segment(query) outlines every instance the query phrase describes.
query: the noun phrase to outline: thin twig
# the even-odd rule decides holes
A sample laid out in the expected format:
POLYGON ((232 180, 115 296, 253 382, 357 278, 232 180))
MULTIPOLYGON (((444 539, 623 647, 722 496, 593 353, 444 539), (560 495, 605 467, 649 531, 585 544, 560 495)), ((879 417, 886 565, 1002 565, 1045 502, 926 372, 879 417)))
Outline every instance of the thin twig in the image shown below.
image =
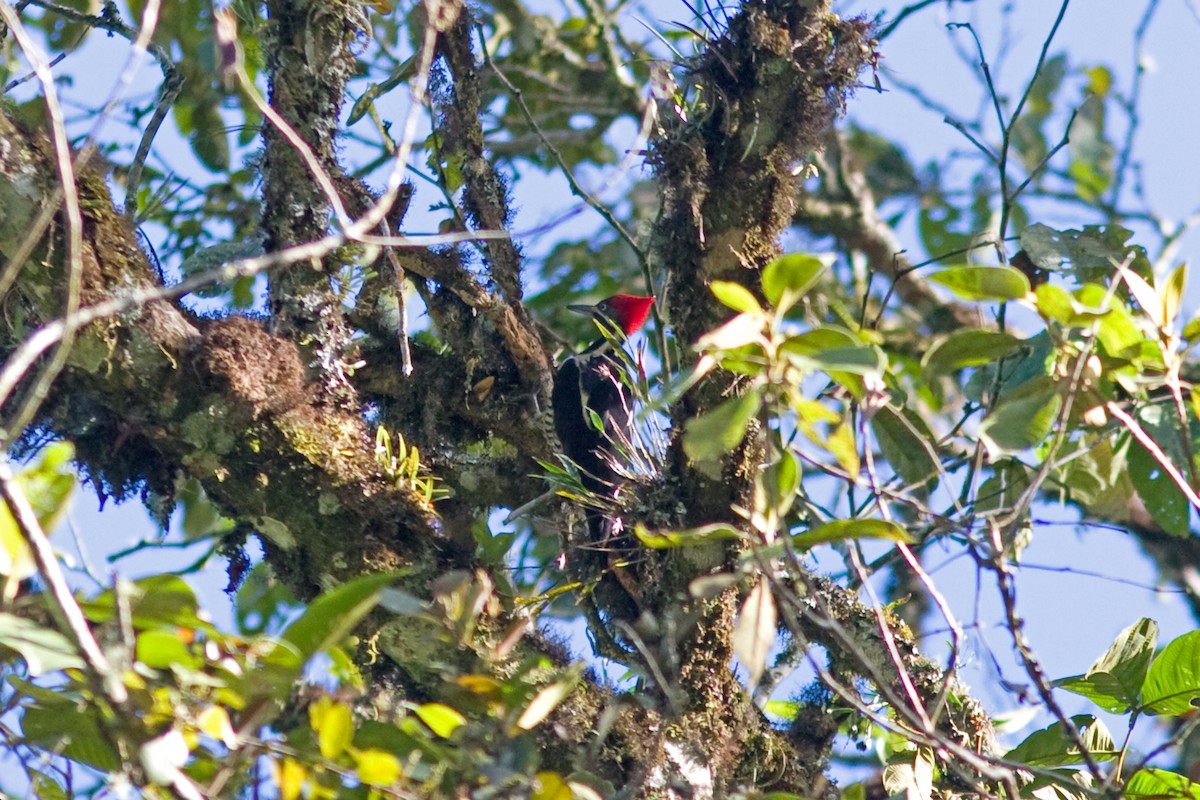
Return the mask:
POLYGON ((481 48, 486 64, 513 97, 531 129, 559 167, 567 182, 572 194, 594 209, 631 248, 637 259, 649 292, 655 297, 654 312, 656 326, 660 336, 659 348, 664 377, 671 374, 670 357, 665 334, 664 316, 660 308, 661 299, 655 289, 648 255, 611 210, 585 189, 578 181, 562 155, 540 127, 524 99, 522 90, 512 83, 491 57, 486 45, 486 41, 480 32, 481 48))
MULTIPOLYGON (((26 396, 25 401, 0 435, 21 430, 35 414, 51 383, 65 364, 76 330, 73 320, 79 305, 82 286, 82 216, 69 141, 52 73, 47 59, 29 35, 15 10, 7 4, 0 4, 0 14, 37 75, 43 89, 51 131, 51 139, 62 192, 67 244, 66 260, 68 276, 67 293, 63 318, 67 321, 54 354, 26 396)), ((4 407, 5 392, 4 399, 0 399, 0 407, 4 407)))
POLYGON ((1106 411, 1121 422, 1130 432, 1133 437, 1149 452, 1156 462, 1184 494, 1193 508, 1200 510, 1200 498, 1177 468, 1172 464, 1170 459, 1136 419, 1123 410, 1120 405, 1113 401, 1108 401, 1104 406, 1106 411))

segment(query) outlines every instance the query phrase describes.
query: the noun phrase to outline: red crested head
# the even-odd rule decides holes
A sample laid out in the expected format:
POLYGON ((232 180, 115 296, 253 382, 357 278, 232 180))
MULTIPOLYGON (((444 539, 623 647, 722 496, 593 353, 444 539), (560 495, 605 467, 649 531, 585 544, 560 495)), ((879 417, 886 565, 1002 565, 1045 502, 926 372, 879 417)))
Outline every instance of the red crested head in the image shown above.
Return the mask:
POLYGON ((640 329, 644 324, 654 303, 654 297, 617 294, 599 302, 595 306, 577 305, 568 306, 569 310, 601 316, 617 327, 628 337, 640 329))

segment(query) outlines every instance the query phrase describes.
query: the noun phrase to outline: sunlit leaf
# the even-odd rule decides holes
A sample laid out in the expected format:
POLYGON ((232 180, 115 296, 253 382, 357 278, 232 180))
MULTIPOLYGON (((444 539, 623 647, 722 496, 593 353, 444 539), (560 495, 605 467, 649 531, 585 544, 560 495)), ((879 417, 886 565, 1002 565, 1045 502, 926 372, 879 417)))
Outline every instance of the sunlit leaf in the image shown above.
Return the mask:
POLYGON ((79 667, 84 665, 77 649, 71 641, 55 630, 39 625, 31 620, 0 611, 0 645, 15 651, 20 654, 30 675, 35 677, 55 670, 79 667))
POLYGON ((400 760, 394 755, 383 750, 373 748, 358 751, 353 754, 356 765, 355 773, 360 781, 367 786, 383 788, 392 786, 398 781, 402 774, 402 766, 400 760))
POLYGON ((756 416, 761 406, 762 398, 758 392, 752 391, 742 396, 730 398, 702 416, 691 419, 686 423, 683 444, 685 453, 694 461, 712 461, 719 458, 743 440, 748 422, 756 416))
POLYGON ((1048 378, 1034 380, 1005 396, 980 424, 979 434, 994 459, 1005 454, 1017 453, 1034 446, 1045 440, 1052 430, 1062 404, 1062 399, 1053 381, 1048 378))
POLYGON ((1020 299, 1026 296, 1030 291, 1029 279, 1018 269, 1004 265, 988 267, 983 266, 963 265, 942 270, 929 275, 928 279, 945 287, 961 298, 973 301, 999 301, 1020 299))
POLYGON ((234 728, 227 710, 220 705, 212 705, 200 712, 197 718, 197 727, 205 734, 223 743, 227 748, 234 749, 239 745, 239 738, 234 728))
POLYGON ((763 320, 752 313, 744 313, 736 316, 716 329, 702 336, 695 345, 697 351, 730 351, 749 345, 762 344, 766 341, 763 331, 763 320))
POLYGON ((1142 708, 1150 714, 1177 716, 1194 712, 1200 704, 1200 631, 1192 631, 1181 636, 1168 643, 1151 663, 1142 690, 1142 708))
MULTIPOLYGON (((1005 755, 1006 759, 1042 768, 1048 768, 1085 763, 1085 758, 1062 722, 1056 722, 1051 725, 1033 733, 1005 755)), ((1104 723, 1091 715, 1078 715, 1071 718, 1071 723, 1094 761, 1101 762, 1115 759, 1118 754, 1118 749, 1104 723)))
POLYGON ((640 522, 635 528, 635 536, 643 545, 655 549, 665 549, 738 538, 741 534, 736 528, 724 523, 716 523, 696 528, 679 531, 667 530, 653 531, 646 529, 640 522))
POLYGON ((794 545, 799 548, 807 548, 821 544, 864 538, 890 540, 895 542, 912 544, 914 540, 905 529, 893 522, 875 519, 848 519, 831 521, 810 529, 793 537, 794 545))
POLYGON ((200 663, 200 659, 192 654, 187 644, 179 635, 176 629, 155 629, 142 632, 137 638, 137 660, 146 666, 157 669, 169 668, 175 665, 196 668, 200 663))
POLYGON ((1125 785, 1123 796, 1129 800, 1200 800, 1200 784, 1192 782, 1180 774, 1157 768, 1144 767, 1133 774, 1125 785))
POLYGON ((273 762, 276 782, 279 788, 281 800, 296 800, 300 797, 304 784, 308 777, 307 769, 301 762, 289 757, 284 757, 281 761, 273 762))
POLYGON ((522 730, 530 730, 535 727, 548 717, 558 705, 570 695, 574 688, 576 682, 572 681, 557 681, 541 689, 522 713, 516 723, 516 727, 522 730))
POLYGON ((825 263, 817 257, 806 254, 789 254, 776 259, 764 268, 762 276, 763 292, 768 301, 777 308, 789 306, 815 286, 826 269, 825 263))
POLYGON ((531 800, 572 800, 573 794, 570 786, 558 773, 544 771, 537 773, 535 787, 531 795, 531 800))
MULTIPOLYGON (((77 482, 72 466, 74 447, 68 442, 55 442, 44 448, 36 461, 23 469, 16 475, 16 483, 32 508, 42 532, 48 535, 53 532, 68 509, 70 498, 77 482)), ((18 582, 31 577, 38 572, 32 555, 19 528, 6 503, 0 500, 0 574, 18 582)))
POLYGON ((977 366, 997 361, 1013 352, 1020 340, 1009 333, 977 329, 964 329, 938 339, 922 359, 922 368, 931 376, 946 374, 965 367, 977 366))
POLYGON ((384 588, 398 577, 396 573, 379 573, 361 577, 343 584, 317 597, 299 618, 288 627, 282 638, 296 647, 305 661, 326 647, 343 639, 377 603, 384 588))
POLYGON ((316 732, 318 745, 322 756, 328 759, 334 759, 341 755, 352 742, 354 733, 353 717, 348 707, 336 702, 330 696, 326 695, 309 705, 309 719, 312 730, 316 732))
POLYGON ((1186 289, 1186 282, 1188 270, 1188 263, 1181 263, 1165 281, 1160 292, 1163 306, 1164 326, 1170 327, 1178 316, 1186 289))
POLYGON ((1158 626, 1152 619, 1143 618, 1121 632, 1103 656, 1083 675, 1054 681, 1055 686, 1087 697, 1107 712, 1122 714, 1138 706, 1140 695, 1157 641, 1158 626))
POLYGON ((889 797, 903 797, 907 800, 928 800, 932 797, 934 758, 929 748, 921 747, 913 751, 905 751, 892 757, 883 771, 882 780, 889 797))
POLYGON ((728 281, 721 281, 717 280, 711 282, 709 287, 715 297, 722 303, 733 310, 762 317, 765 313, 755 296, 746 288, 740 284, 728 281))
POLYGON ((938 459, 931 443, 933 439, 932 433, 917 424, 908 414, 889 406, 879 410, 872 420, 872 428, 881 450, 893 469, 909 484, 917 484, 932 480, 936 482, 938 475, 938 459))
POLYGON ((465 717, 455 709, 440 703, 427 703, 417 706, 414 710, 417 716, 438 736, 442 738, 448 738, 460 727, 466 722, 465 717))

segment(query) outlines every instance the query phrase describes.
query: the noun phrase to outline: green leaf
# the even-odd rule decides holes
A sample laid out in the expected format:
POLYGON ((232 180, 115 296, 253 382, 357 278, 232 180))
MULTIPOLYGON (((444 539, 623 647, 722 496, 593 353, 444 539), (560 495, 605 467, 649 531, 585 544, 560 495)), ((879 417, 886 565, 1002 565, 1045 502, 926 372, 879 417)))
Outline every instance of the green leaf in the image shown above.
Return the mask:
POLYGON ((1178 716, 1195 711, 1200 702, 1200 630, 1182 635, 1167 644, 1150 665, 1142 690, 1142 708, 1149 714, 1178 716))
POLYGON ((1184 327, 1182 335, 1186 342, 1190 345, 1195 344, 1196 341, 1200 340, 1200 314, 1190 320, 1184 327))
POLYGON ((776 636, 777 612, 772 593, 765 577, 761 575, 744 602, 736 620, 732 640, 734 653, 748 672, 748 684, 752 687, 758 683, 766 666, 766 660, 776 636))
POLYGON ((1138 706, 1139 698, 1157 642, 1158 628, 1154 620, 1143 618, 1121 632, 1103 656, 1083 675, 1054 681, 1055 686, 1089 698, 1098 706, 1111 713, 1123 714, 1138 706))
POLYGON ((222 517, 219 511, 207 496, 198 480, 192 478, 186 480, 178 493, 178 500, 183 507, 182 530, 187 540, 196 540, 217 533, 224 533, 233 527, 233 522, 222 517))
POLYGON ((202 663, 189 649, 187 645, 176 630, 157 629, 143 632, 137 637, 136 654, 138 662, 154 669, 165 669, 177 666, 197 669, 202 663))
POLYGON ((70 800, 75 793, 69 796, 65 788, 58 783, 55 779, 41 772, 30 769, 29 773, 31 781, 32 795, 40 800, 70 800))
MULTIPOLYGON (((1061 721, 1051 725, 1032 734, 1005 755, 1006 759, 1041 768, 1050 768, 1085 763, 1084 757, 1061 721)), ((1103 722, 1090 715, 1071 716, 1071 721, 1084 745, 1094 760, 1100 762, 1115 759, 1118 754, 1117 747, 1103 722)))
MULTIPOLYGON (((134 626, 139 629, 162 628, 160 627, 212 630, 212 625, 198 618, 198 604, 194 593, 183 579, 174 575, 156 575, 136 581, 124 588, 130 604, 134 626)), ((115 617, 115 599, 111 589, 81 605, 90 621, 100 623, 111 622, 115 617)))
POLYGON ((886 359, 881 350, 871 345, 866 345, 850 331, 838 326, 826 325, 785 339, 779 346, 779 354, 789 359, 800 369, 806 371, 818 369, 833 373, 838 372, 856 374, 877 373, 883 369, 886 359))
POLYGON ((823 325, 787 338, 779 345, 779 350, 782 355, 793 356, 813 357, 822 352, 838 349, 848 349, 863 345, 861 341, 848 329, 834 325, 823 325))
POLYGON ((963 230, 966 226, 963 222, 963 212, 955 205, 947 200, 942 193, 938 192, 921 204, 918 219, 918 232, 926 253, 943 257, 967 251, 972 245, 974 237, 969 231, 963 230))
POLYGON ((215 103, 205 99, 194 107, 191 119, 194 131, 189 138, 193 152, 204 166, 213 172, 226 172, 230 164, 230 150, 225 121, 218 111, 215 103))
POLYGON ((1064 325, 1069 325, 1073 323, 1076 317, 1075 304, 1070 294, 1062 287, 1049 283, 1043 283, 1038 285, 1034 291, 1036 299, 1037 310, 1043 318, 1053 320, 1064 325))
POLYGON ((1187 263, 1181 263, 1172 273, 1165 282, 1160 292, 1163 310, 1164 326, 1169 328, 1178 316, 1186 288, 1186 282, 1188 267, 1187 263))
POLYGON ((931 443, 933 439, 932 434, 906 413, 889 406, 878 411, 872 419, 871 424, 882 453, 896 473, 909 484, 921 484, 931 480, 936 483, 938 479, 938 459, 931 443))
POLYGON ((786 514, 793 504, 800 486, 801 472, 797 459, 791 451, 783 450, 776 462, 767 467, 762 484, 768 493, 768 503, 780 515, 786 514))
POLYGON ((103 772, 115 772, 121 768, 122 761, 109 744, 109 739, 101 729, 94 709, 81 709, 75 704, 64 700, 63 702, 40 703, 27 707, 21 721, 22 731, 26 740, 46 750, 92 767, 103 772))
POLYGON ((893 522, 875 519, 849 519, 831 521, 794 536, 792 541, 796 547, 804 549, 821 544, 864 538, 885 539, 910 544, 915 541, 905 529, 893 522))
POLYGON ((1119 303, 1106 303, 1107 289, 1097 284, 1084 284, 1075 294, 1078 301, 1084 305, 1095 308, 1103 308, 1107 313, 1097 318, 1097 337, 1104 349, 1109 355, 1120 358, 1129 358, 1140 352, 1143 336, 1133 318, 1125 307, 1119 303))
POLYGON ((299 618, 288 627, 282 636, 283 640, 295 646, 304 661, 329 646, 336 644, 346 637, 362 618, 374 608, 386 586, 396 579, 400 573, 391 572, 367 575, 345 583, 317 597, 299 618))
POLYGON ((963 265, 942 270, 928 275, 929 280, 942 285, 963 299, 975 301, 999 301, 1019 299, 1024 297, 1031 291, 1028 279, 1021 271, 1009 266, 996 266, 992 267, 963 265))
POLYGON ((929 376, 943 375, 968 367, 977 366, 1000 360, 1011 353, 1020 343, 1019 338, 1007 333, 977 329, 964 329, 938 339, 922 358, 922 367, 929 376))
POLYGON ((789 254, 776 259, 768 264, 763 270, 762 281, 764 295, 771 304, 779 309, 786 309, 818 283, 827 266, 815 256, 804 254, 789 254))
POLYGON ((715 461, 743 440, 748 423, 759 411, 762 401, 759 391, 752 391, 743 396, 730 398, 706 414, 686 421, 683 445, 686 454, 694 461, 715 461))
POLYGON ((76 484, 76 477, 72 467, 74 447, 70 442, 60 441, 48 445, 42 452, 37 462, 21 471, 18 478, 44 532, 52 533, 67 510, 69 500, 76 484))
POLYGON ((28 619, 0 611, 0 646, 6 647, 19 653, 25 662, 28 673, 35 677, 55 670, 82 667, 84 663, 73 643, 57 631, 39 625, 28 619))
POLYGON ((448 738, 460 727, 466 723, 466 718, 452 707, 439 703, 427 703, 415 707, 414 711, 418 717, 426 725, 438 736, 442 738, 448 738))
POLYGON ((1123 795, 1126 800, 1163 800, 1167 798, 1174 800, 1200 800, 1200 784, 1193 783, 1184 776, 1170 771, 1154 768, 1143 768, 1134 774, 1126 784, 1123 795))
POLYGON ((1092 800, 1096 795, 1095 782, 1090 774, 1084 770, 1068 768, 1040 771, 1029 784, 1022 786, 1020 797, 1034 798, 1032 800, 1092 800))
POLYGON ((795 701, 787 701, 774 699, 767 701, 763 709, 764 713, 779 720, 790 722, 796 719, 800 711, 800 704, 795 701))
POLYGON ((764 317, 765 313, 758 301, 750 291, 740 284, 728 281, 713 280, 709 287, 715 297, 726 306, 740 313, 745 313, 764 317))
MULTIPOLYGON (((1130 480, 1150 515, 1166 532, 1178 536, 1187 536, 1190 532, 1190 503, 1180 487, 1167 476, 1165 469, 1142 444, 1132 439, 1128 453, 1128 466, 1130 480)), ((1185 471, 1186 457, 1181 443, 1183 436, 1174 414, 1166 412, 1162 406, 1149 405, 1137 411, 1137 416, 1143 427, 1177 469, 1185 471)))
POLYGON ((1062 404, 1062 399, 1053 381, 1048 376, 1028 382, 1004 397, 987 417, 980 423, 979 434, 993 459, 1006 454, 1015 454, 1044 441, 1051 432, 1062 404))
POLYGON ((670 549, 683 546, 704 544, 709 542, 740 538, 740 533, 736 528, 724 523, 716 523, 681 531, 651 531, 639 522, 634 531, 636 538, 644 545, 653 549, 670 549))
POLYGON ((1137 493, 1151 517, 1165 532, 1177 536, 1188 536, 1190 532, 1190 504, 1180 487, 1168 478, 1163 467, 1146 448, 1134 439, 1130 445, 1128 454, 1129 476, 1137 493))

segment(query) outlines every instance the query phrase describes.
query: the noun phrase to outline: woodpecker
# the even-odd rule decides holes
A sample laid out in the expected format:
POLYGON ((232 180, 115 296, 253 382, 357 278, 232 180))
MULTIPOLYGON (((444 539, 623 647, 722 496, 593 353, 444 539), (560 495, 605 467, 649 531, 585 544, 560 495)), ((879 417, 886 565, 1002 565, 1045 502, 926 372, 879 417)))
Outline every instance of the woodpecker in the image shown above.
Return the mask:
MULTIPOLYGON (((570 305, 569 310, 591 316, 604 331, 610 332, 612 336, 601 336, 580 354, 567 357, 557 370, 551 399, 556 431, 566 456, 579 468, 583 486, 592 492, 610 497, 615 496, 622 481, 617 469, 621 459, 617 445, 627 446, 632 440, 632 405, 625 375, 625 363, 613 350, 644 325, 654 301, 653 297, 617 294, 594 305, 570 305)), ((594 537, 602 535, 600 515, 589 514, 589 528, 594 537)))

